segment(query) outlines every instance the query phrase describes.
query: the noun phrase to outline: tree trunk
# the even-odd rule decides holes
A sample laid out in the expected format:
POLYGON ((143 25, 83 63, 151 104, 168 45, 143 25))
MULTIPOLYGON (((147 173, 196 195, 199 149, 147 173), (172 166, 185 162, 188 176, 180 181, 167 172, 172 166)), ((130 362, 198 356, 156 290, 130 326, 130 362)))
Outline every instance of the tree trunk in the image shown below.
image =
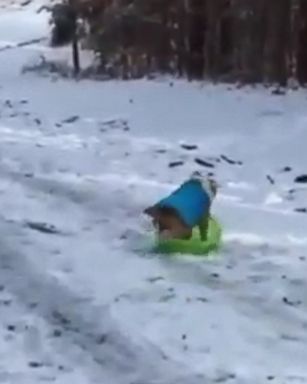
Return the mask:
POLYGON ((299 13, 300 11, 299 28, 298 46, 297 59, 297 73, 300 83, 307 84, 307 0, 300 0, 300 8, 299 13))
POLYGON ((285 86, 287 82, 288 73, 287 68, 287 51, 289 39, 290 13, 290 0, 271 0, 266 3, 266 32, 267 30, 264 54, 264 80, 270 83, 273 82, 279 83, 280 85, 285 86))
POLYGON ((72 48, 72 56, 74 72, 75 77, 79 76, 80 70, 80 60, 79 51, 78 40, 77 21, 77 17, 78 19, 77 12, 77 5, 76 0, 69 0, 69 4, 73 12, 72 13, 73 21, 72 19, 73 25, 72 48))
POLYGON ((291 0, 290 9, 290 18, 289 35, 288 60, 287 66, 288 78, 290 78, 293 85, 297 84, 298 78, 298 60, 299 48, 300 28, 300 24, 301 20, 300 15, 300 0, 291 0))
POLYGON ((216 79, 220 72, 220 36, 221 31, 220 24, 220 13, 221 8, 222 0, 206 0, 206 25, 204 50, 205 60, 205 74, 208 76, 216 79))

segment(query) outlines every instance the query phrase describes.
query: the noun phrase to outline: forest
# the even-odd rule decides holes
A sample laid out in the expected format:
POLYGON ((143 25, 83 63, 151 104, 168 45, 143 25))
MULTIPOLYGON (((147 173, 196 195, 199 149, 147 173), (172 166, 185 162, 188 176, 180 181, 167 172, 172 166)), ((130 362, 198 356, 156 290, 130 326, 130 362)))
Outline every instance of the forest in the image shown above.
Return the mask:
POLYGON ((284 86, 290 81, 301 84, 307 83, 307 0, 301 0, 79 0, 71 0, 55 7, 53 14, 54 28, 54 44, 61 43, 60 26, 65 24, 63 15, 74 14, 77 22, 72 25, 82 25, 82 35, 78 32, 82 45, 94 51, 99 61, 99 71, 107 73, 112 77, 137 78, 156 73, 165 73, 190 79, 209 79, 214 81, 250 83, 277 83, 284 86))

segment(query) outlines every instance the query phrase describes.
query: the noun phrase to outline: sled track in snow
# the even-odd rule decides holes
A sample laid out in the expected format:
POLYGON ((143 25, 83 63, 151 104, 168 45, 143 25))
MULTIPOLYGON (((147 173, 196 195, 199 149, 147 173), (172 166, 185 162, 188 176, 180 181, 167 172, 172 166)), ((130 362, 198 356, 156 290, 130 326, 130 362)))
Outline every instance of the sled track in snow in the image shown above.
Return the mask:
POLYGON ((192 384, 203 383, 204 379, 197 376, 180 374, 181 369, 153 345, 147 344, 147 351, 144 351, 144 342, 142 346, 132 341, 111 317, 107 306, 97 307, 88 299, 77 296, 67 288, 63 286, 43 271, 39 271, 28 261, 26 256, 11 246, 20 235, 19 230, 14 224, 5 223, 1 220, 0 228, 2 235, 0 255, 0 279, 2 283, 16 298, 21 305, 27 307, 41 317, 53 328, 62 329, 62 339, 63 349, 68 356, 70 347, 77 346, 84 355, 90 364, 91 374, 96 381, 116 379, 116 384, 124 383, 145 384, 163 383, 167 384, 188 382, 192 384))

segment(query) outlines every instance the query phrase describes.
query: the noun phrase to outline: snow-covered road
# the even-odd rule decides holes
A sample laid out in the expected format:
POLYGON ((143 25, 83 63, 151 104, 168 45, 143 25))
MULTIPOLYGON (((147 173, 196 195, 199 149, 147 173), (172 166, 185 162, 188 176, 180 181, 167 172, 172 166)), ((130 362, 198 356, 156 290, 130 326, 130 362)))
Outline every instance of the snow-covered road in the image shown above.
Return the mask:
MULTIPOLYGON (((272 96, 269 90, 210 85, 166 80, 126 82, 115 81, 105 82, 57 80, 21 73, 22 66, 49 49, 42 42, 40 46, 12 49, 0 52, 0 228, 1 232, 0 257, 0 383, 17 383, 56 382, 134 384, 266 383, 307 383, 307 279, 307 214, 303 212, 307 207, 307 184, 294 183, 296 177, 307 172, 307 119, 305 91, 288 92, 285 96, 272 96), (142 209, 176 185, 196 169, 213 171, 222 187, 214 208, 225 229, 224 245, 220 254, 208 260, 189 258, 163 258, 148 252, 150 225, 142 215, 142 209)), ((35 14, 38 4, 34 2, 26 7, 0 9, 0 47, 47 36, 47 22, 45 13, 35 14)))

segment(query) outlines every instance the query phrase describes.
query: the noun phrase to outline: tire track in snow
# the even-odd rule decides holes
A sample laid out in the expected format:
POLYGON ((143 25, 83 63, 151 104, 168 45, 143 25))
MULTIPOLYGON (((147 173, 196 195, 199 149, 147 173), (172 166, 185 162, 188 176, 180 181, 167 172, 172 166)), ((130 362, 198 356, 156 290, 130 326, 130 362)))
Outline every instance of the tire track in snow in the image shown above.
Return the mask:
POLYGON ((203 379, 195 375, 184 374, 184 369, 168 358, 156 347, 150 344, 137 342, 120 327, 110 315, 107 306, 96 306, 62 286, 43 271, 37 269, 29 260, 26 254, 22 253, 16 246, 22 233, 19 228, 12 224, 4 223, 2 219, 0 230, 2 234, 0 252, 0 280, 16 297, 21 304, 32 307, 34 303, 38 304, 32 310, 47 321, 50 327, 60 327, 63 331, 63 353, 69 355, 70 346, 78 346, 88 358, 87 362, 89 366, 88 375, 93 375, 93 381, 104 380, 118 384, 137 383, 144 384, 158 383, 164 384, 181 383, 198 384, 203 383, 203 379))

